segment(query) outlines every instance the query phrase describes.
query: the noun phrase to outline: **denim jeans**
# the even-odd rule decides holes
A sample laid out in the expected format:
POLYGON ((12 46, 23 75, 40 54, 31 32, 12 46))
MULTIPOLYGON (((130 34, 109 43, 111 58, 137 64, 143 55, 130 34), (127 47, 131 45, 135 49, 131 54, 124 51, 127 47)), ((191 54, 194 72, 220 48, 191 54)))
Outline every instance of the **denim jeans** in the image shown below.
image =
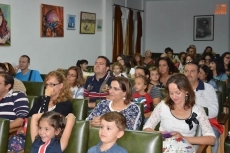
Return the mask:
POLYGON ((216 138, 214 139, 216 139, 215 142, 214 146, 212 146, 212 153, 217 153, 219 145, 219 141, 220 133, 218 130, 217 128, 216 130, 216 128, 212 126, 214 133, 216 138))

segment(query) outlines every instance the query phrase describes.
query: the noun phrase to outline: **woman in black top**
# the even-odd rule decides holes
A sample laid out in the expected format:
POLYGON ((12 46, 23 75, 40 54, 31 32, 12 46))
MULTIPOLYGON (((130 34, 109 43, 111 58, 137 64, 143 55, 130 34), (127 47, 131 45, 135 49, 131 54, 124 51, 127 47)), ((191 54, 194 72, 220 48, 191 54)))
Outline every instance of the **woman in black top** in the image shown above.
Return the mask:
POLYGON ((28 117, 31 117, 33 114, 46 112, 47 111, 52 111, 58 112, 66 116, 70 113, 72 113, 72 101, 71 103, 72 98, 72 94, 70 90, 69 85, 67 81, 65 76, 61 73, 56 71, 51 71, 46 77, 44 82, 46 87, 44 96, 40 96, 30 111, 28 115, 28 117))

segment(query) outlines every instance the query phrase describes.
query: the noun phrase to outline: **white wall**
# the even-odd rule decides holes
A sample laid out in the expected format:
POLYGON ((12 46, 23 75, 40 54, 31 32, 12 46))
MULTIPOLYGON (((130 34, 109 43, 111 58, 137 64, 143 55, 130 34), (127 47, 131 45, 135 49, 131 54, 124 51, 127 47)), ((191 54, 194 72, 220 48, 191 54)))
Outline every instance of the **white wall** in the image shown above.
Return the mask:
MULTIPOLYGON (((106 14, 105 11, 113 11, 102 9, 105 5, 105 0, 70 0, 66 1, 60 0, 27 0, 15 1, 1 0, 1 4, 9 4, 11 7, 11 32, 12 30, 11 39, 12 45, 8 47, 0 47, 1 56, 0 57, 0 62, 9 62, 14 65, 18 63, 19 57, 23 54, 30 56, 31 60, 31 64, 30 68, 39 70, 42 73, 47 73, 52 70, 59 68, 67 68, 70 66, 75 65, 78 59, 87 59, 90 63, 88 64, 92 65, 98 55, 106 55, 107 46, 102 47, 102 36, 106 33, 108 29, 104 30, 104 28, 102 32, 97 32, 97 30, 95 34, 79 34, 80 11, 96 13, 96 18, 105 20, 102 26, 105 26, 108 19, 108 17, 103 15, 102 13, 106 14), (64 37, 58 38, 40 38, 40 10, 41 4, 47 4, 59 6, 64 6, 64 37), (71 14, 76 15, 76 30, 66 30, 66 14, 71 14)), ((112 13, 109 14, 112 16, 112 13)))
POLYGON ((206 46, 212 46, 214 51, 221 54, 226 51, 229 51, 229 45, 230 37, 229 39, 230 27, 230 19, 229 8, 230 4, 229 0, 201 0, 181 1, 146 1, 146 10, 145 16, 146 20, 145 25, 145 49, 150 49, 154 52, 163 52, 166 47, 170 47, 177 53, 182 51, 186 51, 187 47, 192 44, 196 45, 198 53, 202 53, 206 46), (216 4, 227 4, 227 15, 214 15, 214 41, 193 41, 193 17, 196 15, 210 15, 214 14, 216 4))
POLYGON ((139 0, 117 0, 70 0, 66 1, 60 0, 23 0, 17 1, 1 0, 0 4, 7 4, 11 6, 11 46, 5 47, 0 47, 1 56, 0 57, 0 62, 11 62, 14 66, 18 64, 19 57, 24 54, 28 55, 31 59, 31 63, 30 68, 38 70, 42 73, 47 73, 58 68, 67 68, 73 65, 75 65, 78 59, 86 59, 89 61, 89 65, 93 65, 97 56, 102 55, 107 56, 111 61, 112 57, 113 42, 112 34, 113 28, 113 4, 115 3, 124 6, 133 7, 139 9, 142 2, 139 0), (41 4, 47 4, 59 6, 64 6, 64 37, 56 38, 40 38, 40 11, 41 4), (103 19, 103 27, 102 32, 97 32, 94 34, 79 34, 80 16, 81 11, 96 13, 96 19, 103 19), (66 15, 69 14, 76 15, 76 30, 66 30, 66 15))

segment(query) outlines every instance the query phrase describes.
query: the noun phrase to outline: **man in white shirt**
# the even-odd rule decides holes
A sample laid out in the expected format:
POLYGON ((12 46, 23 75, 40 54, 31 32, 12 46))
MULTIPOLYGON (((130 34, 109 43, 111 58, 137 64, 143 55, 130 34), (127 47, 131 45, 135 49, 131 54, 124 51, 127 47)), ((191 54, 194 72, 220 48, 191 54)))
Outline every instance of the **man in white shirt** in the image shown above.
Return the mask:
MULTIPOLYGON (((199 72, 199 68, 197 64, 193 62, 190 62, 186 64, 184 68, 184 73, 185 75, 188 79, 191 84, 196 96, 196 104, 200 105, 200 106, 208 108, 208 117, 209 119, 216 118, 218 114, 218 102, 216 93, 214 89, 211 85, 204 82, 198 79, 199 72)), ((214 146, 212 148, 212 153, 217 153, 218 148, 219 144, 218 140, 220 136, 220 132, 213 126, 212 127, 213 129, 216 137, 216 141, 214 146)))

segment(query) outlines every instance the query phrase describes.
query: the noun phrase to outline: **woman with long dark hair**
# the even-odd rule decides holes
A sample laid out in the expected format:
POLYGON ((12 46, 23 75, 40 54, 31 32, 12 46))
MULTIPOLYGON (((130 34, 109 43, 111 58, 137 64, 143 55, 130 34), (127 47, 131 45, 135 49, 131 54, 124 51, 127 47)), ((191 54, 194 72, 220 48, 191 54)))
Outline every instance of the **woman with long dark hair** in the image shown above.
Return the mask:
POLYGON ((172 74, 174 73, 178 73, 179 71, 175 66, 171 60, 167 57, 163 57, 165 58, 159 58, 156 62, 156 66, 159 70, 160 74, 160 82, 162 82, 165 87, 167 81, 172 74))
POLYGON ((124 70, 122 74, 126 77, 133 78, 134 78, 135 70, 136 69, 132 68, 130 63, 128 59, 125 55, 121 54, 117 56, 117 62, 121 63, 121 65, 122 65, 124 70))

